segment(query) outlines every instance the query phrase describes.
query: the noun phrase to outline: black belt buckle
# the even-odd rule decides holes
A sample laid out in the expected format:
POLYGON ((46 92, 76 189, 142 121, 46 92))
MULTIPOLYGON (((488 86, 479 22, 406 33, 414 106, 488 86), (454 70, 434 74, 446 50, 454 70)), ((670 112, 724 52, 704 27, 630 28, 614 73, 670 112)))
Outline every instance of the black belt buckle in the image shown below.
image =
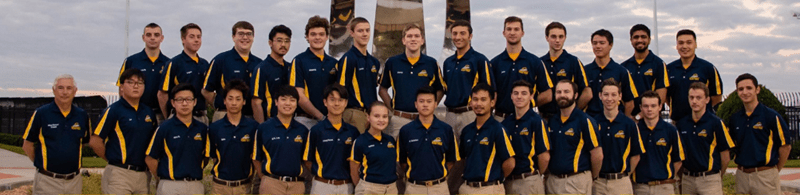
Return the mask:
POLYGON ((111 165, 119 167, 125 169, 139 172, 146 171, 146 168, 144 167, 137 166, 133 165, 119 164, 113 163, 115 164, 111 164, 111 165))
POLYGON ((494 181, 488 182, 471 182, 467 181, 466 183, 468 186, 477 188, 489 186, 501 184, 502 182, 498 180, 494 181))
POLYGON ((62 174, 51 172, 41 169, 39 169, 38 172, 46 176, 52 177, 57 179, 61 179, 70 180, 74 178, 80 172, 76 172, 67 174, 62 174))
POLYGON ((624 178, 628 176, 628 173, 602 173, 598 176, 601 178, 607 179, 610 180, 620 179, 624 178))
POLYGON ((688 172, 690 171, 685 172, 685 174, 693 177, 702 177, 719 173, 719 170, 715 170, 717 171, 698 172, 688 172))

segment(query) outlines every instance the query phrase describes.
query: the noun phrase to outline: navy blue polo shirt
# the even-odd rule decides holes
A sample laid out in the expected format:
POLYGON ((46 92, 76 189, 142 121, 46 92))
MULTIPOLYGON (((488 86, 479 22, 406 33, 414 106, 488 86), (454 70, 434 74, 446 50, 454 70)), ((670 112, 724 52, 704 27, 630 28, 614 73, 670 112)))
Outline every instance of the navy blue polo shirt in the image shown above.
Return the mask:
MULTIPOLYGON (((634 56, 620 64, 624 67, 627 68, 633 78, 634 83, 637 87, 637 91, 642 92, 650 90, 655 91, 655 90, 669 87, 670 85, 665 62, 651 51, 649 53, 641 63, 637 62, 634 56)), ((635 115, 641 112, 639 106, 641 103, 641 97, 639 97, 634 99, 634 109, 632 114, 635 115)))
POLYGON ((218 178, 229 181, 246 179, 253 174, 251 155, 252 155, 256 129, 259 124, 253 119, 246 117, 241 117, 238 125, 234 125, 229 121, 227 115, 225 117, 211 124, 208 130, 208 139, 210 140, 209 153, 206 153, 206 157, 218 159, 212 170, 212 174, 218 178))
MULTIPOLYGON (((159 51, 158 56, 154 62, 150 59, 144 50, 126 58, 120 70, 120 76, 125 70, 132 69, 138 69, 144 74, 144 91, 140 100, 144 104, 152 108, 160 109, 157 94, 159 90, 161 82, 161 75, 166 64, 170 59, 159 51)), ((119 76, 116 85, 120 86, 123 81, 119 81, 119 76)))
POLYGON ((635 122, 620 112, 613 120, 607 119, 604 114, 599 114, 594 117, 598 124, 598 136, 603 145, 603 151, 604 157, 600 173, 625 173, 630 172, 630 157, 645 153, 644 145, 640 135, 639 130, 635 122))
POLYGON ((380 64, 379 60, 367 52, 364 56, 354 45, 340 58, 337 68, 339 71, 336 77, 338 83, 348 89, 351 98, 348 98, 348 108, 363 108, 368 106, 377 100, 377 88, 380 74, 378 73, 381 64, 380 64))
MULTIPOLYGON (((572 81, 578 85, 578 93, 584 90, 584 88, 588 86, 586 75, 583 64, 578 58, 564 50, 562 50, 562 54, 555 59, 557 60, 551 60, 550 52, 547 52, 541 59, 545 66, 546 70, 549 74, 555 88, 555 86, 558 81, 566 79, 572 81)), ((544 117, 554 116, 559 110, 556 100, 539 107, 540 114, 544 117)), ((555 93, 553 93, 553 99, 555 100, 555 93)))
POLYGON ((145 167, 145 152, 157 126, 155 116, 151 109, 145 105, 139 103, 138 108, 133 107, 125 99, 122 99, 112 104, 101 114, 93 133, 94 134, 105 140, 105 156, 109 164, 121 164, 145 167))
POLYGON ((548 168, 551 173, 556 174, 566 174, 583 172, 591 169, 591 156, 590 151, 595 148, 600 147, 602 142, 597 135, 598 131, 598 127, 595 120, 579 109, 575 108, 572 112, 567 120, 562 122, 559 113, 549 119, 549 128, 551 149, 550 151, 551 159, 548 168))
POLYGON ((748 168, 763 166, 772 166, 777 165, 779 158, 779 148, 784 145, 791 144, 791 140, 792 135, 784 119, 774 110, 760 103, 749 116, 744 109, 741 110, 730 117, 730 133, 737 145, 734 151, 736 154, 735 162, 739 165, 748 168))
POLYGON ((691 115, 685 117, 677 122, 676 126, 679 131, 682 142, 687 149, 684 154, 689 157, 683 163, 682 167, 685 167, 688 171, 695 172, 719 171, 721 167, 720 152, 725 151, 735 146, 727 128, 720 118, 711 113, 705 112, 698 121, 694 121, 691 115))
POLYGON ((266 59, 261 62, 254 71, 254 73, 250 80, 251 92, 253 98, 258 98, 262 100, 261 108, 266 119, 267 118, 277 115, 277 109, 273 109, 277 97, 272 96, 284 85, 288 85, 289 79, 290 64, 284 60, 280 63, 275 60, 271 55, 268 55, 266 59))
MULTIPOLYGON (((491 61, 492 74, 495 75, 494 79, 496 83, 497 95, 496 112, 503 113, 511 113, 515 112, 515 108, 511 99, 511 95, 513 88, 513 83, 519 80, 524 80, 534 85, 534 93, 540 93, 545 91, 554 87, 549 75, 541 59, 535 55, 527 51, 523 48, 515 60, 510 57, 507 50, 494 57, 491 61)), ((533 99, 531 106, 536 106, 535 102, 533 99)))
MULTIPOLYGON (((675 121, 679 120, 688 115, 691 115, 691 109, 688 97, 689 89, 690 85, 695 82, 703 82, 709 87, 709 96, 714 96, 721 95, 723 86, 718 72, 714 65, 705 60, 695 56, 695 57, 691 64, 688 68, 684 68, 681 59, 676 60, 667 65, 670 83, 671 85, 667 88, 668 90, 667 97, 671 99, 670 106, 670 118, 675 121)), ((714 112, 710 100, 707 108, 709 112, 714 112)))
POLYGON ((367 131, 358 137, 354 142, 349 160, 361 164, 361 166, 358 172, 360 178, 368 182, 383 184, 391 184, 397 180, 397 172, 396 163, 398 159, 397 152, 398 154, 397 142, 390 135, 383 133, 378 137, 375 137, 367 131))
POLYGON ((345 180, 350 179, 350 169, 348 159, 351 152, 353 142, 359 135, 358 130, 353 126, 342 121, 340 129, 337 130, 327 118, 311 128, 308 138, 303 156, 303 160, 312 162, 312 169, 316 177, 321 177, 326 179, 345 180))
MULTIPOLYGON (((638 91, 634 83, 633 78, 625 67, 618 64, 611 58, 609 62, 605 67, 601 68, 595 61, 585 66, 586 74, 589 86, 592 90, 593 96, 589 102, 585 112, 591 116, 594 116, 603 113, 603 105, 600 96, 602 89, 602 84, 604 80, 612 78, 620 84, 622 93, 622 101, 625 102, 633 100, 639 96, 638 91)), ((622 110, 623 106, 620 106, 621 110, 622 110)))
POLYGON ((502 123, 510 137, 511 144, 516 154, 515 159, 515 166, 511 174, 516 175, 533 172, 534 170, 538 170, 538 155, 542 153, 550 150, 549 134, 543 120, 537 113, 532 110, 528 110, 523 116, 517 119, 516 113, 513 113, 504 119, 502 123))
POLYGON ((257 137, 253 152, 252 159, 261 161, 261 169, 262 174, 270 174, 284 176, 299 177, 303 172, 303 153, 307 143, 309 130, 303 125, 293 119, 290 123, 287 129, 277 117, 273 117, 258 126, 257 137))
POLYGON ((418 89, 424 86, 430 86, 437 90, 447 90, 447 85, 441 79, 441 72, 435 59, 421 53, 418 61, 412 65, 409 61, 405 53, 391 57, 386 61, 381 79, 381 87, 387 88, 391 87, 393 92, 392 103, 392 109, 407 112, 417 112, 414 102, 416 101, 416 93, 418 89))
POLYGON ((88 114, 82 109, 74 105, 71 106, 71 110, 65 116, 54 102, 36 108, 33 114, 22 138, 28 141, 36 143, 34 166, 38 169, 61 174, 66 174, 78 172, 81 167, 81 153, 84 143, 88 143, 91 126, 88 114))
POLYGON ((188 178, 198 179, 202 179, 204 165, 203 160, 210 151, 210 142, 208 138, 208 126, 199 121, 193 119, 190 125, 185 124, 176 117, 172 117, 164 122, 157 130, 150 141, 150 144, 146 151, 148 156, 159 160, 157 168, 157 175, 161 178, 175 180, 180 180, 188 178))
POLYGON ((646 152, 642 154, 636 170, 632 177, 633 181, 637 183, 646 183, 652 181, 659 181, 674 178, 675 174, 678 170, 674 170, 673 163, 685 160, 685 155, 678 131, 674 126, 660 119, 654 128, 649 128, 642 118, 637 125, 639 127, 641 138, 643 141, 646 152))
POLYGON ((489 117, 487 121, 479 128, 476 126, 476 122, 471 123, 462 130, 460 151, 466 162, 464 172, 462 176, 463 180, 474 182, 478 181, 485 182, 503 180, 504 176, 502 168, 502 164, 506 159, 514 157, 516 155, 507 133, 500 122, 496 121, 493 117, 489 117))
MULTIPOLYGON (((219 54, 213 58, 208 72, 205 76, 203 87, 208 91, 215 92, 218 94, 222 94, 227 83, 235 79, 239 79, 245 82, 249 82, 254 70, 262 61, 262 59, 250 53, 247 60, 243 59, 233 47, 232 49, 219 54)), ((224 102, 225 97, 222 95, 215 95, 214 107, 218 109, 225 110, 226 108, 224 102)), ((252 115, 252 108, 250 105, 250 101, 245 101, 245 105, 243 107, 243 114, 248 115, 252 115)), ((247 93, 243 95, 247 98, 247 93)))
MULTIPOLYGON (((325 53, 322 58, 315 55, 309 48, 305 52, 298 54, 292 62, 292 66, 289 75, 289 84, 294 87, 304 88, 305 91, 303 95, 307 96, 316 109, 320 111, 323 114, 327 114, 327 109, 324 105, 323 101, 324 97, 323 93, 326 86, 335 83, 337 70, 336 69, 338 61, 334 58, 325 53)), ((304 113, 303 109, 297 109, 297 113, 304 113)))
POLYGON ((471 46, 470 49, 459 58, 458 54, 454 54, 443 61, 443 83, 448 83, 450 84, 445 91, 446 97, 444 103, 445 106, 451 108, 467 106, 470 100, 471 92, 472 88, 479 83, 485 83, 492 86, 494 82, 491 69, 488 59, 482 54, 474 50, 471 46))
POLYGON ((457 141, 451 126, 434 117, 433 121, 427 129, 418 118, 409 123, 401 127, 398 137, 399 156, 398 161, 401 164, 408 164, 408 169, 405 174, 405 177, 415 181, 426 181, 438 179, 448 176, 448 171, 446 165, 447 162, 453 162, 461 160, 457 141))
MULTIPOLYGON (((200 92, 203 88, 204 80, 209 68, 209 63, 198 55, 198 61, 195 61, 184 52, 180 52, 182 53, 174 57, 168 62, 166 67, 161 76, 161 85, 160 90, 164 91, 168 93, 171 92, 172 88, 181 83, 188 83, 192 84, 197 92, 200 92)), ((197 101, 193 111, 206 111, 206 101, 203 96, 196 96, 197 101)))

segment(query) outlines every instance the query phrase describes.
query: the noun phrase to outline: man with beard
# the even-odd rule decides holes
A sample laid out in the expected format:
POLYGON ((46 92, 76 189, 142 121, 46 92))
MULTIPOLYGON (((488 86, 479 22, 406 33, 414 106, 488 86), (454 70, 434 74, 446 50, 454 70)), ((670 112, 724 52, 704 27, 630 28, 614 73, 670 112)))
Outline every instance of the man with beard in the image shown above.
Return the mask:
POLYGON ((661 112, 660 98, 656 92, 652 91, 647 91, 642 96, 642 102, 640 106, 642 110, 641 118, 637 124, 643 141, 646 152, 640 155, 640 162, 632 177, 634 192, 634 194, 641 194, 664 195, 674 194, 674 183, 676 183, 675 177, 682 166, 682 162, 685 158, 681 140, 677 130, 673 125, 661 119, 661 112))
POLYGON ((555 95, 557 103, 560 108, 559 114, 551 118, 549 122, 551 151, 550 149, 551 161, 559 163, 549 163, 549 168, 550 173, 545 182, 547 194, 591 194, 593 178, 597 178, 604 158, 601 143, 597 136, 598 126, 594 119, 576 107, 578 85, 568 80, 561 80, 556 84, 555 95))
POLYGON ((274 101, 278 98, 275 94, 281 86, 289 84, 289 74, 290 68, 289 63, 283 59, 290 47, 291 43, 292 30, 284 25, 276 25, 269 33, 269 43, 271 51, 267 58, 260 63, 251 78, 250 84, 252 87, 252 98, 251 103, 253 111, 253 118, 261 124, 269 118, 277 115, 276 102, 274 101))
MULTIPOLYGON (((200 27, 194 23, 190 23, 181 27, 181 39, 183 47, 183 52, 170 60, 161 75, 161 82, 160 91, 158 92, 159 104, 164 115, 169 118, 168 106, 169 106, 169 93, 178 83, 190 83, 198 91, 203 88, 203 80, 209 68, 208 62, 203 58, 199 57, 198 52, 202 44, 202 31, 200 27)), ((197 98, 197 103, 192 111, 194 118, 208 125, 208 118, 206 114, 206 99, 201 96, 197 98)))
POLYGON ((708 111, 714 113, 714 106, 721 102, 723 90, 722 81, 718 72, 714 65, 707 61, 696 56, 695 51, 697 47, 696 38, 696 34, 691 30, 686 29, 678 31, 676 36, 677 42, 676 48, 681 58, 667 65, 667 70, 669 74, 670 85, 667 92, 667 102, 670 108, 670 116, 673 121, 679 120, 691 114, 691 108, 688 98, 689 86, 695 82, 701 82, 707 84, 710 94, 711 100, 707 106, 708 111))
MULTIPOLYGON (((624 67, 627 68, 633 78, 637 91, 644 91, 651 90, 657 92, 662 100, 666 100, 667 89, 670 85, 665 62, 651 51, 648 48, 651 40, 650 29, 646 26, 642 24, 636 24, 630 30, 630 40, 635 52, 631 58, 620 64, 624 67)), ((641 97, 634 99, 634 107, 631 115, 636 116, 640 111, 639 106, 641 102, 641 97)))
POLYGON ((324 120, 327 113, 327 109, 323 102, 323 91, 327 86, 335 81, 336 69, 337 60, 324 52, 324 45, 328 42, 330 27, 328 20, 317 15, 310 18, 305 27, 305 37, 309 45, 307 50, 297 55, 292 62, 292 66, 289 75, 289 84, 297 89, 300 96, 298 103, 301 109, 297 109, 297 115, 296 120, 305 126, 310 129, 318 122, 324 120))
POLYGON ((364 17, 357 17, 352 20, 349 25, 350 36, 353 37, 354 43, 352 47, 341 58, 337 67, 338 71, 337 79, 339 84, 347 88, 352 98, 349 99, 348 106, 344 113, 344 121, 349 124, 354 125, 360 132, 364 132, 367 128, 367 115, 365 108, 377 100, 377 90, 379 73, 380 63, 377 58, 371 55, 367 52, 367 45, 370 39, 370 24, 364 17))
POLYGON ((616 63, 610 56, 610 52, 613 46, 613 35, 607 30, 601 29, 594 32, 591 36, 591 43, 595 57, 594 61, 585 67, 587 78, 589 82, 589 86, 592 90, 593 95, 588 106, 585 110, 586 114, 593 116, 603 113, 603 105, 600 99, 600 94, 603 86, 602 83, 606 80, 611 79, 620 84, 620 88, 623 89, 621 94, 624 105, 621 109, 624 109, 624 114, 633 119, 631 112, 633 109, 633 99, 638 98, 638 92, 631 76, 627 69, 616 63))
MULTIPOLYGON (((574 92, 580 94, 576 106, 580 109, 584 109, 588 103, 592 98, 592 88, 587 88, 588 83, 582 62, 576 57, 568 53, 563 47, 565 43, 567 32, 565 26, 559 22, 552 22, 546 26, 545 31, 546 39, 549 45, 549 52, 541 58, 552 81, 558 81, 566 79, 574 82, 579 88, 574 92)), ((549 103, 539 107, 542 117, 546 120, 555 116, 559 109, 558 105, 554 100, 549 103)))
MULTIPOLYGON (((120 70, 120 74, 127 69, 139 69, 143 72, 146 86, 140 102, 152 108, 158 123, 162 122, 165 118, 161 111, 158 100, 157 94, 159 90, 160 76, 166 63, 170 59, 162 53, 161 54, 160 46, 164 38, 161 27, 157 24, 151 23, 145 26, 144 31, 142 35, 142 39, 145 44, 145 47, 142 52, 132 55, 125 59, 120 70)), ((120 87, 122 81, 118 79, 116 85, 120 87)))

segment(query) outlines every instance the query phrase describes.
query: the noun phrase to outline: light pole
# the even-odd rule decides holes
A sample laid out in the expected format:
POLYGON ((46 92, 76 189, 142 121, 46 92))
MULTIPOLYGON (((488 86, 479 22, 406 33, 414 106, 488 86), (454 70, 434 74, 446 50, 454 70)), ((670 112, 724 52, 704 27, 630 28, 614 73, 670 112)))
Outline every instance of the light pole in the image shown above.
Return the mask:
POLYGON ((653 27, 654 33, 652 33, 656 36, 654 36, 655 50, 655 54, 658 55, 659 53, 658 31, 657 14, 657 0, 653 0, 653 15, 654 29, 653 27))

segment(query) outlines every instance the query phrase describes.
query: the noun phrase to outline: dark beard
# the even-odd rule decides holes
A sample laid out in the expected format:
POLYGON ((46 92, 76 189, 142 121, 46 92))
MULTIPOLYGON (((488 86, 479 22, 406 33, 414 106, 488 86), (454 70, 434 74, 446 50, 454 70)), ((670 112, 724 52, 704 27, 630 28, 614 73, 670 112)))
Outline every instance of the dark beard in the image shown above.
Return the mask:
POLYGON ((637 53, 642 53, 648 50, 648 47, 644 47, 643 49, 634 48, 637 53))
POLYGON ((559 99, 557 103, 560 109, 561 108, 567 108, 571 106, 575 103, 575 100, 573 99, 559 99))

